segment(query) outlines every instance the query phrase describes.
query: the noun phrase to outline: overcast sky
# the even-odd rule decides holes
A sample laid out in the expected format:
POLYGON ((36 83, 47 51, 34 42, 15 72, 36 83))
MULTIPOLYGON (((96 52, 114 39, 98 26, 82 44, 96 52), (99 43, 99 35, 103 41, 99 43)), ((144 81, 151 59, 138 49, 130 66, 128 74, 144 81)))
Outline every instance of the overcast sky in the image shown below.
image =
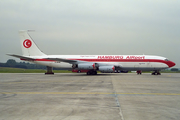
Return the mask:
POLYGON ((13 53, 21 55, 22 54, 19 40, 18 30, 36 30, 34 32, 29 33, 43 52, 47 54, 70 55, 88 54, 107 55, 135 55, 139 54, 164 56, 178 64, 174 67, 180 67, 180 0, 0 0, 0 62, 5 62, 9 59, 19 60, 15 58, 7 56, 6 53, 13 53))

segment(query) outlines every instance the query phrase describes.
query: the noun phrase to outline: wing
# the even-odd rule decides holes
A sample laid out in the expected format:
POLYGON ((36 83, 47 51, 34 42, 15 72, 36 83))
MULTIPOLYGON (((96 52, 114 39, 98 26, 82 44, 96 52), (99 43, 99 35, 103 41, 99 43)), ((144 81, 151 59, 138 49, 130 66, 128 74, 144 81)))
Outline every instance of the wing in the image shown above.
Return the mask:
POLYGON ((72 64, 93 64, 91 63, 95 64, 93 63, 97 64, 95 65, 99 67, 100 66, 114 66, 117 68, 115 69, 119 69, 123 66, 121 65, 119 65, 118 63, 118 65, 110 63, 105 63, 97 62, 92 62, 77 60, 73 60, 62 58, 45 58, 47 57, 43 58, 42 57, 40 58, 33 58, 25 56, 18 55, 12 54, 7 54, 7 55, 19 58, 22 60, 32 61, 36 61, 38 59, 43 59, 55 61, 64 62, 72 64))
POLYGON ((72 60, 60 58, 42 58, 45 59, 56 61, 64 62, 71 63, 71 64, 77 62, 77 60, 72 60))
POLYGON ((61 58, 42 58, 44 59, 56 61, 69 63, 72 64, 90 64, 95 63, 98 67, 101 66, 114 66, 118 69, 119 69, 123 66, 122 65, 109 63, 104 63, 100 62, 102 63, 98 62, 92 62, 77 60, 73 60, 61 58))

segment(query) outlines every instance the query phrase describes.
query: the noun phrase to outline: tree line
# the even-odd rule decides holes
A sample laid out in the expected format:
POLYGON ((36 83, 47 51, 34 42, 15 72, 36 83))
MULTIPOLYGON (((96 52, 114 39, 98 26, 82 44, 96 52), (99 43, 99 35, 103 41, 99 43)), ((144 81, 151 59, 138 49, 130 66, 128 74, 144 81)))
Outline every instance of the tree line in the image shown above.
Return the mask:
MULTIPOLYGON (((17 62, 13 59, 9 59, 9 61, 8 59, 6 63, 0 63, 0 67, 9 67, 16 68, 31 69, 46 69, 46 66, 41 65, 37 64, 33 64, 28 62, 17 62)), ((56 70, 60 70, 62 69, 54 68, 52 69, 56 70)))
POLYGON ((0 63, 0 67, 11 67, 16 68, 31 69, 46 69, 46 66, 41 65, 33 64, 26 62, 28 63, 24 62, 17 62, 13 59, 9 59, 9 61, 8 59, 6 63, 0 63))

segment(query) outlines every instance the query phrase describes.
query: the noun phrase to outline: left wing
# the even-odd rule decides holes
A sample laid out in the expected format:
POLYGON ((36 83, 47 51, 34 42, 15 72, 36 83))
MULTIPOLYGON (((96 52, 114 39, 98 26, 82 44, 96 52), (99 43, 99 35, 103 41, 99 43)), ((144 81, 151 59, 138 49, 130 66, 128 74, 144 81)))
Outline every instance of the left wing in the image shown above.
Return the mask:
POLYGON ((72 60, 60 58, 42 58, 45 59, 57 61, 63 62, 72 63, 70 64, 77 62, 77 60, 72 60))
POLYGON ((84 64, 84 63, 88 64, 89 63, 90 64, 95 63, 99 66, 111 66, 112 65, 116 67, 117 68, 121 68, 122 66, 123 65, 118 65, 109 63, 105 63, 93 62, 85 61, 77 60, 73 60, 61 58, 42 58, 44 59, 56 61, 64 62, 72 64, 84 64))

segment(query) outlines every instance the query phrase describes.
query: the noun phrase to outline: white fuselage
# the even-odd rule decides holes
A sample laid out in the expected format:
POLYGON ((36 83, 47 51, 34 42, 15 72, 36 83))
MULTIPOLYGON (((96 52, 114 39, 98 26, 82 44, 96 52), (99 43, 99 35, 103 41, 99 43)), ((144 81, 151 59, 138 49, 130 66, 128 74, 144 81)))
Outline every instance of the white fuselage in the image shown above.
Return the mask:
POLYGON ((72 69, 72 64, 68 63, 45 59, 43 58, 61 58, 71 60, 75 60, 79 61, 73 64, 77 64, 90 63, 96 63, 100 66, 119 66, 120 70, 159 70, 169 68, 168 61, 164 61, 166 60, 166 58, 158 56, 142 55, 49 55, 45 56, 34 56, 32 57, 37 59, 36 60, 32 62, 39 64, 47 66, 62 68, 72 69))

